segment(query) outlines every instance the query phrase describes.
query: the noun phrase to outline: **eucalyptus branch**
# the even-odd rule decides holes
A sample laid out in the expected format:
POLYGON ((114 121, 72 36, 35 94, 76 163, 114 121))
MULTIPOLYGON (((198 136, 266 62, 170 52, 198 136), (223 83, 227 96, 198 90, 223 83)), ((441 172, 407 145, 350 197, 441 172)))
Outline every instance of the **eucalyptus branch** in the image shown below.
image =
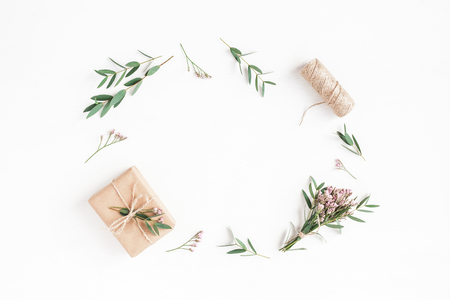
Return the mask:
POLYGON ((180 45, 184 53, 186 58, 187 67, 188 73, 190 70, 189 62, 190 63, 195 74, 198 78, 209 78, 213 77, 208 74, 201 68, 190 59, 181 43, 180 45))
POLYGON ((115 130, 114 129, 110 131, 108 138, 105 143, 101 148, 101 146, 103 139, 103 135, 100 136, 100 141, 97 150, 84 162, 86 163, 96 154, 103 149, 107 147, 117 143, 123 141, 127 139, 127 137, 125 137, 119 133, 118 132, 114 134, 115 130), (110 143, 109 141, 112 136, 113 138, 113 139, 110 143))
POLYGON ((251 250, 249 250, 245 244, 242 241, 235 237, 231 229, 232 228, 229 229, 232 234, 233 238, 233 244, 221 245, 217 247, 224 247, 237 246, 238 248, 227 252, 227 254, 241 254, 241 256, 259 256, 265 258, 270 259, 269 257, 259 254, 258 254, 253 245, 249 239, 247 239, 248 244, 251 250), (251 254, 242 254, 247 252, 251 254))
POLYGON ((97 88, 99 88, 104 85, 110 76, 112 76, 106 88, 111 87, 115 80, 118 74, 124 72, 115 85, 116 86, 121 82, 123 78, 130 76, 138 70, 141 65, 150 62, 151 66, 152 61, 156 59, 162 57, 160 56, 154 58, 138 50, 141 54, 151 59, 140 63, 136 61, 129 62, 124 66, 118 63, 111 58, 109 58, 113 63, 122 68, 122 70, 118 71, 107 69, 93 70, 98 74, 104 77, 100 83, 97 88), (128 69, 130 71, 127 73, 128 69))
POLYGON ((338 131, 336 132, 337 134, 346 145, 353 147, 353 150, 344 145, 342 145, 344 148, 357 155, 362 157, 365 161, 365 158, 363 157, 361 149, 354 135, 352 135, 352 139, 348 133, 347 133, 346 129, 346 125, 344 123, 344 133, 342 133, 338 131))
POLYGON ((252 74, 253 72, 255 75, 255 85, 256 91, 260 92, 259 91, 259 82, 261 82, 261 93, 262 97, 264 97, 265 91, 265 85, 268 84, 272 85, 276 85, 274 82, 270 81, 263 80, 261 76, 267 74, 271 73, 273 72, 269 72, 263 73, 260 68, 254 65, 249 64, 243 57, 244 56, 249 55, 254 53, 256 52, 252 52, 244 54, 238 49, 234 47, 229 46, 226 42, 221 39, 220 39, 225 45, 229 47, 231 53, 235 59, 239 64, 239 68, 242 75, 241 61, 242 62, 243 61, 247 66, 247 71, 249 84, 251 84, 251 80, 252 74))
POLYGON ((130 89, 134 87, 134 89, 131 94, 132 97, 138 90, 142 84, 143 80, 148 77, 152 75, 158 71, 160 67, 170 60, 173 56, 171 57, 159 65, 155 66, 151 68, 146 72, 144 77, 139 77, 132 79, 124 84, 127 88, 121 90, 114 95, 110 95, 104 94, 91 97, 91 99, 95 101, 95 103, 87 107, 83 112, 88 112, 87 119, 94 115, 101 110, 100 117, 103 117, 112 107, 116 108, 122 101, 126 95, 126 92, 130 89))

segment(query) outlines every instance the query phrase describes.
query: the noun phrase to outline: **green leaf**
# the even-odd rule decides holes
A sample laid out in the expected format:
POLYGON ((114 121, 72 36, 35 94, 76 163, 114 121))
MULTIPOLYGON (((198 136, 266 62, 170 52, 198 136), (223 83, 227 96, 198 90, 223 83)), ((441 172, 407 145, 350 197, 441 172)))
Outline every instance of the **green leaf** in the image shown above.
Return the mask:
POLYGON ((349 133, 345 133, 345 139, 348 145, 353 146, 353 142, 351 138, 348 134, 349 133))
POLYGON ((269 81, 265 81, 265 83, 272 85, 276 85, 276 83, 269 81))
POLYGON ((95 103, 93 104, 92 104, 86 108, 83 112, 88 112, 92 110, 97 104, 95 103))
POLYGON ((216 247, 224 247, 235 246, 235 244, 229 244, 227 245, 220 245, 216 247))
POLYGON ((241 255, 239 256, 246 257, 250 256, 254 256, 257 254, 248 254, 246 255, 241 255))
POLYGON ((265 83, 263 80, 262 87, 262 97, 264 97, 265 91, 265 83))
POLYGON ((359 212, 371 213, 375 213, 372 211, 368 210, 358 209, 359 212))
POLYGON ((100 83, 97 88, 99 88, 107 81, 108 77, 105 76, 104 78, 100 83))
POLYGON ((249 65, 248 67, 248 74, 249 86, 251 83, 251 69, 249 65))
POLYGON ((353 136, 352 134, 353 140, 357 148, 362 155, 362 152, 358 143, 355 137, 354 138, 354 134, 353 136))
POLYGON ((287 251, 303 250, 308 250, 305 248, 292 248, 287 251))
POLYGON ((143 81, 142 80, 139 82, 138 83, 135 87, 131 95, 133 96, 137 91, 141 85, 143 81))
POLYGON ((256 53, 256 51, 252 52, 244 54, 240 54, 241 56, 245 56, 250 55, 254 53, 256 53))
POLYGON ((372 208, 380 207, 380 205, 371 204, 369 205, 365 205, 365 207, 372 208))
POLYGON ((325 184, 324 182, 322 183, 318 186, 316 190, 320 190, 325 184))
POLYGON ((135 67, 133 67, 133 68, 129 70, 125 77, 129 77, 130 76, 139 69, 139 66, 135 67))
MULTIPOLYGON (((338 229, 340 234, 342 234, 342 229, 340 228, 338 229)), ((337 225, 341 225, 340 224, 339 220, 336 220, 337 225)))
POLYGON ((100 115, 101 118, 109 111, 112 105, 111 104, 111 100, 107 102, 106 103, 103 107, 102 111, 100 115))
POLYGON ((250 247, 253 251, 255 253, 257 253, 250 240, 248 238, 248 243, 250 247))
POLYGON ((132 61, 128 63, 125 65, 128 67, 138 67, 140 66, 139 62, 135 61, 132 61))
POLYGON ((102 76, 107 76, 107 74, 102 73, 97 70, 94 70, 96 73, 102 76))
POLYGON ((346 126, 345 122, 344 125, 344 133, 347 133, 346 126))
POLYGON ((142 80, 142 78, 138 77, 133 79, 132 79, 124 84, 126 86, 131 86, 142 80))
POLYGON ((113 106, 116 107, 119 105, 117 103, 121 102, 123 98, 124 98, 126 94, 126 90, 120 90, 113 98, 111 101, 111 105, 115 105, 113 106))
POLYGON ((152 234, 156 236, 157 235, 153 229, 152 228, 150 224, 146 221, 145 222, 145 223, 147 227, 152 234))
POLYGON ((366 197, 358 204, 359 205, 355 208, 358 209, 367 202, 368 202, 369 198, 370 200, 370 195, 366 197))
POLYGON ((359 153, 358 153, 344 145, 340 145, 342 146, 346 149, 353 153, 357 155, 359 155, 359 153))
POLYGON ((102 69, 100 70, 96 70, 97 73, 105 75, 108 74, 115 74, 116 72, 112 70, 108 69, 102 69))
POLYGON ((91 110, 87 116, 86 118, 88 119, 89 118, 98 112, 103 106, 103 105, 104 104, 100 103, 98 104, 92 109, 91 110))
POLYGON ((163 229, 172 229, 172 227, 166 224, 162 223, 154 223, 154 227, 157 227, 163 229))
POLYGON ((262 73, 261 69, 254 65, 250 65, 249 67, 250 67, 254 70, 260 73, 261 74, 262 73))
POLYGON ((125 76, 126 75, 126 71, 123 71, 123 72, 120 78, 116 83, 115 86, 117 86, 122 80, 125 76))
POLYGON ((243 242, 236 238, 236 240, 241 247, 246 250, 247 250, 247 248, 243 242))
POLYGON ((312 210, 312 206, 310 200, 308 196, 304 190, 302 190, 303 194, 304 197, 307 204, 310 210, 311 208, 312 210))
POLYGON ((237 254, 246 252, 246 250, 244 249, 236 249, 232 250, 226 253, 229 254, 237 254))
POLYGON ((111 78, 111 79, 107 86, 107 89, 112 85, 116 78, 116 74, 114 74, 111 78))
POLYGON ((343 142, 347 144, 347 141, 344 135, 338 131, 337 130, 337 135, 340 137, 343 142))
POLYGON ((316 190, 318 190, 318 188, 315 180, 311 175, 310 177, 313 183, 316 190))
POLYGON ((150 68, 146 74, 146 76, 150 76, 157 72, 159 70, 160 66, 158 65, 159 66, 155 66, 151 68, 150 68))
POLYGON ((153 228, 156 233, 156 235, 160 236, 159 235, 159 231, 157 226, 154 226, 158 223, 154 223, 153 226, 153 228))
POLYGON ((233 54, 234 53, 241 55, 242 53, 240 50, 234 47, 231 47, 230 50, 233 54))
POLYGON ((312 185, 310 182, 309 187, 309 191, 312 198, 310 199, 314 200, 315 196, 312 189, 312 185))
POLYGON ((352 220, 357 221, 355 222, 360 222, 365 223, 365 221, 350 215, 347 217, 350 218, 352 220))
POLYGON ((91 97, 92 100, 101 101, 107 101, 112 99, 113 97, 112 95, 100 94, 102 95, 98 95, 91 97))
POLYGON ((154 58, 146 54, 139 50, 136 50, 139 52, 143 55, 149 58, 153 59, 154 58))
POLYGON ((240 64, 241 64, 241 60, 238 54, 232 51, 231 52, 236 61, 240 64))
POLYGON ((324 225, 330 228, 332 228, 339 229, 344 228, 344 226, 340 225, 330 224, 326 224, 324 225))
POLYGON ((109 58, 113 63, 122 68, 124 69, 127 68, 123 66, 115 61, 111 58, 109 58))
POLYGON ((257 92, 258 90, 258 78, 256 75, 255 80, 255 86, 257 92))

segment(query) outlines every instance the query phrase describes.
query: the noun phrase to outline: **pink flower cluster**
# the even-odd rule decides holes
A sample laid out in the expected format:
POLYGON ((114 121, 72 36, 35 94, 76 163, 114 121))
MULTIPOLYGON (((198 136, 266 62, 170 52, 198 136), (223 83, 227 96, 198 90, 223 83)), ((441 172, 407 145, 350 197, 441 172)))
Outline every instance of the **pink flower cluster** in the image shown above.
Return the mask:
MULTIPOLYGON (((152 211, 155 215, 159 215, 162 214, 163 211, 160 209, 156 207, 154 207, 153 206, 152 211)), ((165 218, 161 217, 156 221, 159 223, 164 223, 164 219, 165 218)))
POLYGON ((338 219, 342 219, 347 215, 350 208, 358 204, 356 201, 356 198, 350 199, 352 192, 350 189, 340 189, 330 186, 323 192, 319 190, 316 202, 317 204, 317 211, 319 212, 320 222, 324 222, 326 218, 327 219, 332 219, 334 214, 335 215, 343 211, 345 212, 339 215, 338 219))
POLYGON ((110 136, 114 135, 114 139, 113 142, 122 141, 128 138, 124 136, 121 133, 117 132, 115 134, 115 129, 112 129, 110 132, 110 136))
POLYGON ((202 238, 203 232, 204 231, 199 231, 201 232, 198 232, 195 237, 190 240, 195 242, 189 246, 191 246, 191 248, 189 248, 189 251, 194 252, 196 247, 198 246, 198 243, 200 243, 202 238))

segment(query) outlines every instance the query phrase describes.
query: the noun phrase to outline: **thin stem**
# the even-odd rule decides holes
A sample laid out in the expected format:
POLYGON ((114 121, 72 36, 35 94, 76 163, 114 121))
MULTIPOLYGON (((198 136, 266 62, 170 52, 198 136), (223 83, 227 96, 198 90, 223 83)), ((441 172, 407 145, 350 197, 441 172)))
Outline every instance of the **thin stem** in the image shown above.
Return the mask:
MULTIPOLYGON (((121 141, 124 141, 122 140, 116 140, 114 141, 113 141, 109 144, 104 143, 106 144, 104 146, 100 148, 91 155, 85 162, 86 163, 96 154, 101 150, 113 144, 117 143, 121 141)), ((110 137, 109 137, 107 141, 107 142, 109 141, 110 137)))
MULTIPOLYGON (((198 237, 198 236, 200 232, 200 231, 198 232, 186 242, 182 245, 176 248, 169 250, 165 251, 168 252, 169 252, 177 250, 181 248, 190 242, 197 237, 198 237)), ((188 249, 183 249, 186 250, 190 250, 188 249)))
POLYGON ((198 71, 203 72, 206 76, 210 76, 200 67, 189 58, 184 48, 180 42, 180 45, 185 55, 188 69, 189 72, 190 70, 189 66, 189 62, 191 63, 194 70, 194 72, 198 74, 198 71), (194 69, 197 68, 198 70, 194 69))
POLYGON ((358 179, 350 173, 345 167, 344 170, 355 179, 358 179))

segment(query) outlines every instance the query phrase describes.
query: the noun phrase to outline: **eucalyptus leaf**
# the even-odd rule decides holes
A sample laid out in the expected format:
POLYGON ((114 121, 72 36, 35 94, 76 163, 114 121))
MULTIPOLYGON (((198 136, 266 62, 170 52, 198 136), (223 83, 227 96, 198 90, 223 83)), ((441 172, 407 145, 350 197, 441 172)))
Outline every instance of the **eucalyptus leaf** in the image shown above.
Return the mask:
POLYGON ((250 247, 253 251, 254 253, 258 253, 257 252, 253 246, 250 240, 249 239, 247 240, 250 247))
POLYGON ((358 153, 344 145, 340 145, 342 146, 346 149, 353 153, 357 155, 359 155, 359 153, 358 153))
POLYGON ((358 143, 355 137, 354 136, 353 134, 352 136, 353 140, 356 146, 360 153, 361 155, 362 153, 362 152, 358 143))
POLYGON ((133 79, 132 79, 124 84, 124 86, 132 86, 142 80, 142 78, 138 77, 133 79))
POLYGON ((122 68, 125 69, 126 67, 118 63, 111 58, 109 58, 113 63, 122 68))
POLYGON ((153 226, 154 231, 155 231, 157 236, 159 236, 159 231, 157 226, 154 226, 158 223, 154 223, 153 226))
POLYGON ((159 70, 160 66, 158 65, 159 66, 155 66, 151 68, 150 68, 146 74, 146 76, 150 76, 157 72, 159 70))
POLYGON ((229 254, 237 254, 246 252, 246 250, 244 249, 236 249, 232 250, 226 253, 229 254))
POLYGON ((308 250, 305 248, 292 248, 287 251, 289 251, 304 250, 308 250))
POLYGON ((344 226, 340 225, 330 224, 326 224, 324 225, 330 228, 339 229, 344 228, 344 226))
POLYGON ((125 76, 126 75, 126 71, 124 71, 118 81, 116 82, 115 87, 120 83, 125 76))
POLYGON ((101 118, 108 113, 108 112, 112 106, 111 104, 111 100, 107 102, 106 103, 103 107, 102 111, 100 115, 101 118))
POLYGON ((152 234, 156 236, 157 235, 153 229, 152 228, 150 224, 146 221, 145 222, 145 223, 147 227, 152 234))
POLYGON ((343 142, 347 144, 347 141, 344 135, 338 131, 337 130, 337 135, 340 137, 343 142))
POLYGON ((135 87, 131 95, 133 96, 137 91, 142 84, 143 81, 141 81, 143 80, 139 81, 137 85, 135 87))
POLYGON ((133 68, 129 70, 125 77, 129 77, 130 76, 139 69, 139 66, 135 67, 133 67, 133 68))
MULTIPOLYGON (((336 220, 337 225, 341 225, 340 224, 339 220, 336 219, 336 220)), ((342 234, 342 229, 340 228, 338 229, 340 234, 342 234)))
POLYGON ((247 254, 245 255, 241 255, 239 256, 245 257, 252 256, 256 256, 256 254, 247 254))
POLYGON ((309 190, 311 197, 312 201, 314 201, 315 197, 315 196, 312 189, 312 185, 310 182, 309 186, 309 190))
POLYGON ((248 76, 249 86, 251 83, 251 69, 249 65, 248 67, 248 76))
POLYGON ((89 118, 98 112, 103 106, 103 105, 104 104, 100 103, 98 104, 92 109, 91 110, 87 116, 86 118, 88 119, 89 118))
POLYGON ((261 75, 262 73, 261 69, 254 65, 250 65, 251 68, 256 71, 260 73, 261 75))
POLYGON ((157 223, 159 222, 155 223, 154 222, 154 227, 155 227, 163 229, 172 229, 172 227, 168 225, 163 223, 157 223))
POLYGON ((310 200, 308 196, 304 190, 302 190, 303 195, 307 204, 310 210, 311 208, 312 210, 312 206, 310 200))
POLYGON ((365 205, 365 207, 372 208, 380 207, 380 205, 371 204, 369 205, 365 205))
POLYGON ((255 79, 255 86, 257 92, 258 90, 258 76, 256 76, 255 79))
POLYGON ((239 64, 241 64, 241 60, 239 56, 239 55, 232 51, 231 52, 233 56, 239 64))
POLYGON ((370 199, 370 195, 366 197, 358 204, 359 205, 355 208, 358 209, 366 203, 370 199))
POLYGON ((318 190, 317 184, 315 180, 311 175, 310 177, 313 183, 316 190, 318 190))
POLYGON ((112 106, 117 107, 119 102, 124 98, 126 94, 126 90, 120 90, 113 98, 111 101, 111 105, 114 105, 112 106))
POLYGON ((276 85, 276 83, 269 81, 265 81, 265 83, 272 85, 276 85))
POLYGON ((112 85, 116 78, 116 74, 114 74, 111 78, 107 86, 107 90, 112 85))
POLYGON ((97 88, 99 88, 104 85, 104 84, 107 80, 109 78, 105 76, 98 86, 97 88))
POLYGON ((353 146, 353 141, 349 135, 347 134, 349 133, 345 133, 345 139, 348 145, 353 146))
POLYGON ((95 71, 100 74, 115 74, 116 72, 112 70, 108 69, 103 69, 95 71))
POLYGON ((349 215, 348 218, 351 218, 349 219, 353 220, 357 222, 360 222, 365 223, 365 221, 353 216, 349 215))
POLYGON ((361 209, 358 209, 359 212, 371 213, 375 213, 373 211, 361 209))
POLYGON ((250 55, 254 53, 256 53, 256 51, 253 52, 242 54, 239 55, 244 56, 250 55))
POLYGON ((325 182, 322 183, 318 186, 316 190, 320 190, 325 184, 325 182))
POLYGON ((262 87, 262 97, 264 97, 265 91, 265 83, 263 80, 262 87))
POLYGON ((95 103, 90 105, 82 112, 88 112, 92 110, 97 104, 95 103))
POLYGON ((143 55, 149 58, 153 59, 154 58, 146 54, 139 50, 136 50, 139 52, 143 55))
POLYGON ((91 97, 92 100, 103 101, 107 101, 112 99, 113 97, 112 95, 100 94, 102 95, 98 95, 91 97))
POLYGON ((241 247, 246 250, 247 250, 247 248, 244 243, 237 238, 236 239, 236 240, 241 247))
POLYGON ((140 66, 139 62, 135 61, 132 61, 128 63, 125 65, 128 67, 138 67, 140 66))
POLYGON ((230 50, 233 54, 234 53, 241 55, 242 53, 240 50, 234 47, 231 47, 230 50))
POLYGON ((94 70, 96 73, 102 76, 106 76, 108 75, 97 70, 94 70))

